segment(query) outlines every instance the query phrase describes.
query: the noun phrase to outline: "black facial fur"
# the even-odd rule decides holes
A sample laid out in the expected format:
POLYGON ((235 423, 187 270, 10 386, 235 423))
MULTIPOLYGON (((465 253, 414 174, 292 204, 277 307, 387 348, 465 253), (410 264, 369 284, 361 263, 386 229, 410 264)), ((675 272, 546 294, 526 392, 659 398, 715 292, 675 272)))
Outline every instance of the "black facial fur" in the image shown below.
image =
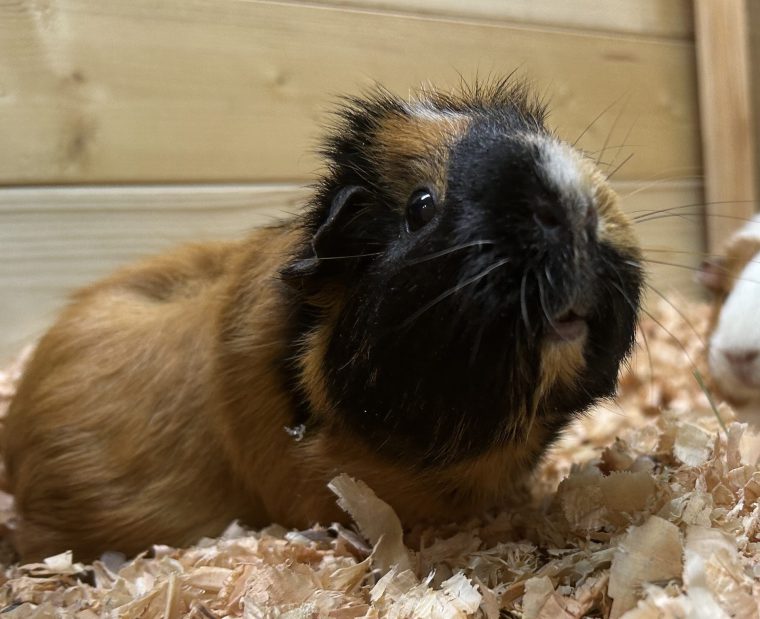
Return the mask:
POLYGON ((413 114, 402 102, 382 93, 366 101, 356 100, 343 112, 343 122, 325 150, 331 169, 316 195, 305 224, 312 239, 283 271, 284 278, 294 283, 298 303, 311 308, 312 319, 293 338, 293 353, 298 356, 305 329, 330 328, 331 336, 324 371, 339 422, 353 429, 372 450, 422 467, 457 462, 500 445, 525 441, 531 410, 538 406, 537 422, 546 428, 548 442, 577 414, 614 392, 619 365, 632 348, 642 279, 636 256, 596 238, 596 216, 591 197, 562 195, 541 173, 541 139, 553 139, 543 125, 544 108, 532 101, 525 89, 504 83, 489 89, 475 89, 456 97, 430 94, 427 105, 441 112, 463 114, 470 118, 466 131, 447 144, 446 192, 442 201, 436 197, 436 216, 420 225, 409 226, 406 202, 395 201, 366 144, 372 144, 383 117, 413 114), (541 363, 541 347, 560 314, 578 306, 585 309, 589 329, 584 351, 586 367, 569 388, 556 383, 536 402, 541 363), (329 284, 342 291, 344 304, 336 323, 329 326, 314 305, 313 295, 329 284))

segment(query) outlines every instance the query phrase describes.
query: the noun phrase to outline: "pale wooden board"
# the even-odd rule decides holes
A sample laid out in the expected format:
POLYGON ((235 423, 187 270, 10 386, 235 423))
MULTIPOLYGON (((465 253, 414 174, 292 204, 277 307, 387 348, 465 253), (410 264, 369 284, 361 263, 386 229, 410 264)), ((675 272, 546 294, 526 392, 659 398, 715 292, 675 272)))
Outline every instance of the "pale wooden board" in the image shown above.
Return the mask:
MULTIPOLYGON (((294 186, 178 186, 2 189, 0 195, 0 360, 40 334, 52 320, 70 291, 108 273, 123 264, 183 241, 238 237, 254 226, 272 222, 297 212, 308 194, 307 190, 294 186)), ((672 217, 639 226, 645 248, 667 249, 668 253, 652 252, 653 259, 692 266, 699 262, 701 247, 700 219, 672 217)), ((700 186, 692 183, 654 185, 643 191, 638 183, 620 183, 618 189, 622 195, 638 191, 624 202, 629 212, 694 204, 701 202, 700 186)), ((692 272, 685 268, 669 268, 653 265, 653 284, 669 294, 672 287, 689 292, 692 272)))
POLYGON ((691 38, 693 33, 692 0, 473 0, 330 0, 322 3, 316 0, 302 4, 323 4, 368 9, 400 11, 429 15, 440 15, 491 20, 500 20, 556 27, 628 33, 677 38, 691 38))
POLYGON ((234 238, 259 225, 271 223, 297 212, 307 191, 290 185, 263 187, 229 186, 143 187, 56 188, 0 189, 0 348, 0 359, 16 350, 24 342, 40 334, 71 291, 137 258, 158 252, 181 242, 221 238, 234 238))
MULTIPOLYGON (((750 71, 752 116, 756 133, 760 128, 760 2, 749 2, 748 7, 749 29, 750 59, 750 71)), ((755 174, 756 186, 755 190, 756 196, 760 196, 760 139, 755 139, 755 174)), ((757 204, 755 210, 760 210, 757 204)))
POLYGON ((750 60, 747 2, 740 0, 718 2, 714 0, 695 0, 695 11, 700 103, 704 160, 705 191, 709 213, 719 215, 706 220, 708 246, 714 251, 719 251, 744 220, 752 216, 756 209, 755 129, 751 103, 750 60))
POLYGON ((318 167, 312 152, 336 95, 355 91, 377 80, 402 93, 425 80, 452 86, 463 76, 504 74, 517 68, 534 79, 538 89, 552 99, 551 124, 573 140, 601 110, 619 102, 587 132, 580 146, 596 151, 614 126, 610 147, 626 142, 637 155, 617 174, 620 180, 699 173, 700 165, 693 42, 652 37, 596 34, 587 32, 351 10, 250 0, 59 0, 0 0, 0 184, 141 182, 278 181, 306 178, 318 167))

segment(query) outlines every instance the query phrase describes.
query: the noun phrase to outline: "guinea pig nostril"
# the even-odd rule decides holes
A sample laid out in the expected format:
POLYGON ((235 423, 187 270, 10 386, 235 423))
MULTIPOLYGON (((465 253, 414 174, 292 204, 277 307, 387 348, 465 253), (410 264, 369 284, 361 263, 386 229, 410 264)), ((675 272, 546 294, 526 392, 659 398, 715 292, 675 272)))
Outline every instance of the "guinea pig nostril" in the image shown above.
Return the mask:
POLYGON ((534 205, 534 221, 540 226, 546 230, 554 230, 560 228, 562 225, 562 221, 557 210, 557 208, 548 202, 539 199, 534 205))
POLYGON ((739 350, 724 351, 724 355, 730 363, 737 366, 748 365, 757 359, 760 351, 753 349, 745 349, 739 350))

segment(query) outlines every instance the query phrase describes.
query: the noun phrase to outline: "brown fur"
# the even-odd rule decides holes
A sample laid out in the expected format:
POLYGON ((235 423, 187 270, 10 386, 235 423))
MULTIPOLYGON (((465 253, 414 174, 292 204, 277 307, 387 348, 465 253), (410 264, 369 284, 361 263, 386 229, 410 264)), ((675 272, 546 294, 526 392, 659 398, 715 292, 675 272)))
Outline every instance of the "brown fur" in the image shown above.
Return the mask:
POLYGON ((376 143, 371 154, 383 176, 391 181, 390 187, 399 203, 404 204, 408 195, 421 184, 436 187, 438 199, 442 201, 445 197, 448 154, 448 147, 453 140, 464 132, 470 121, 466 116, 444 116, 435 114, 431 117, 416 116, 411 121, 392 114, 381 123, 376 138, 376 143))
MULTIPOLYGON (((273 521, 299 527, 343 518, 325 484, 338 472, 347 472, 364 480, 397 509, 404 521, 463 517, 477 507, 488 508, 514 488, 492 487, 493 467, 523 472, 537 456, 542 446, 537 433, 520 452, 492 454, 482 460, 413 476, 406 469, 371 454, 348 432, 333 424, 314 441, 298 443, 283 430, 290 420, 292 404, 275 368, 285 343, 287 321, 271 287, 281 285, 274 275, 298 234, 286 227, 257 232, 242 243, 189 246, 122 271, 80 292, 42 341, 23 379, 8 416, 5 451, 12 488, 22 517, 16 542, 24 561, 72 548, 79 559, 93 558, 106 547, 134 555, 150 541, 182 545, 221 531, 235 517, 257 526, 273 521)), ((321 392, 320 354, 325 332, 318 333, 302 368, 315 400, 329 416, 328 397, 321 392)))

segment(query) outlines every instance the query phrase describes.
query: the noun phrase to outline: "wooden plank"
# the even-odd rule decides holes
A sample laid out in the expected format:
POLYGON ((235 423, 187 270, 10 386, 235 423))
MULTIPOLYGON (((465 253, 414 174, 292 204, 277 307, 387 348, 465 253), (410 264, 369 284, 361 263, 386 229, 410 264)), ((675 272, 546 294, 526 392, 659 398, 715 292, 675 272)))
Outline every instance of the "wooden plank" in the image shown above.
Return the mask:
POLYGON ((238 237, 255 226, 273 222, 299 209, 307 191, 295 186, 217 186, 156 187, 38 188, 0 190, 0 291, 0 360, 19 348, 25 342, 38 336, 53 319, 69 292, 139 257, 158 252, 178 243, 188 241, 238 237))
POLYGON ((699 173, 695 72, 692 43, 618 35, 613 36, 367 12, 250 0, 58 0, 42 3, 31 0, 0 0, 0 184, 147 182, 276 182, 305 178, 319 165, 311 154, 337 94, 356 91, 377 80, 402 93, 425 80, 451 87, 463 76, 506 74, 516 68, 534 79, 538 90, 552 99, 552 124, 572 141, 601 111, 618 102, 586 132, 580 146, 595 152, 611 134, 608 145, 632 144, 637 155, 617 174, 622 180, 699 173))
MULTIPOLYGON (((750 72, 752 113, 753 125, 756 131, 760 126, 760 75, 757 68, 760 67, 760 2, 749 2, 748 7, 748 21, 750 54, 750 72)), ((755 195, 760 197, 760 151, 760 139, 754 139, 755 171, 755 195)))
POLYGON ((509 0, 470 0, 466 3, 459 0, 329 0, 325 2, 315 1, 300 4, 316 4, 402 12, 426 15, 508 21, 519 24, 530 24, 555 27, 688 39, 693 38, 692 0, 577 0, 509 0))
MULTIPOLYGON (((70 291, 108 273, 123 264, 183 241, 238 237, 252 227, 297 212, 309 192, 296 186, 177 186, 1 189, 0 195, 0 361, 43 332, 70 291)), ((688 268, 698 264, 701 252, 699 219, 673 217, 639 225, 643 245, 649 249, 652 260, 684 264, 684 268, 653 265, 652 283, 667 293, 672 289, 689 290, 692 274, 688 268)), ((692 183, 669 183, 649 186, 638 183, 622 183, 617 185, 629 212, 642 215, 644 211, 701 202, 699 185, 692 183)))
POLYGON ((726 240, 755 210, 756 195, 754 130, 751 110, 748 33, 747 28, 747 6, 744 0, 695 0, 695 15, 705 186, 705 192, 708 205, 708 219, 706 223, 708 245, 712 251, 718 252, 726 240))

